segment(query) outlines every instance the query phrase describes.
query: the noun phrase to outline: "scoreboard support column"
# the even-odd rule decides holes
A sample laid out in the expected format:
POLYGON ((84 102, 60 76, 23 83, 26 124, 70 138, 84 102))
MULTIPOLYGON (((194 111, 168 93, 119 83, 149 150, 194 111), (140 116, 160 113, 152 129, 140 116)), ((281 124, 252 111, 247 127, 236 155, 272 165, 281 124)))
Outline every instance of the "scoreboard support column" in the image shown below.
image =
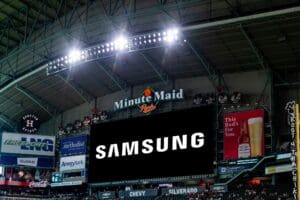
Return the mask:
POLYGON ((295 115, 296 113, 296 139, 297 155, 297 172, 296 170, 297 174, 297 200, 300 200, 300 176, 299 172, 300 162, 300 140, 299 135, 300 137, 299 130, 299 104, 296 104, 295 115))

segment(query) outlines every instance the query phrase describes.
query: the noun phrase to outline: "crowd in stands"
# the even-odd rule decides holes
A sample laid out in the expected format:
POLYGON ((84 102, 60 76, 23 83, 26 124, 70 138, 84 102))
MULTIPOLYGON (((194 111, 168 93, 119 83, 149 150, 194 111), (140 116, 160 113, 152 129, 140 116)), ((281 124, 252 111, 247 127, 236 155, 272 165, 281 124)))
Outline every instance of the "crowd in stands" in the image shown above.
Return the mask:
POLYGON ((281 188, 277 188, 274 186, 262 185, 264 184, 258 185, 244 185, 240 184, 225 193, 218 193, 210 192, 193 194, 189 195, 188 200, 293 200, 291 191, 285 191, 281 188))
MULTIPOLYGON (((218 193, 209 191, 196 193, 192 194, 170 195, 163 195, 155 197, 126 198, 124 200, 128 199, 133 200, 293 200, 291 191, 285 191, 281 188, 277 188, 273 186, 259 185, 245 185, 239 184, 225 193, 218 193)), ((97 200, 98 198, 97 192, 96 192, 89 196, 87 192, 77 191, 72 192, 68 191, 64 191, 56 192, 49 190, 27 190, 23 188, 23 189, 12 190, 8 189, 0 189, 0 200, 14 200, 12 199, 21 200, 37 199, 52 200, 97 200)))
POLYGON ((209 192, 211 191, 197 193, 186 195, 169 195, 161 196, 155 199, 156 200, 291 200, 293 199, 291 191, 283 191, 282 188, 277 188, 273 186, 272 187, 264 185, 243 185, 241 184, 224 193, 223 193, 209 192))

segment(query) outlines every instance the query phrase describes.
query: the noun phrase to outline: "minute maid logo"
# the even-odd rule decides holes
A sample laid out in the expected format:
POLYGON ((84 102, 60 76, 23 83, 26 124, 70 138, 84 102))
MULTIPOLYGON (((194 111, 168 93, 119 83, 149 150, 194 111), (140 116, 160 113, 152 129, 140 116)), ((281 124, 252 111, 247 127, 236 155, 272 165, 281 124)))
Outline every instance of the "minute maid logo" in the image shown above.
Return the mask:
POLYGON ((148 87, 144 90, 142 96, 131 99, 126 98, 118 101, 114 102, 114 110, 120 110, 132 107, 137 106, 142 113, 148 114, 150 113, 157 108, 158 103, 168 101, 183 100, 184 96, 183 89, 173 90, 169 92, 163 91, 165 90, 159 91, 154 91, 152 88, 148 87))

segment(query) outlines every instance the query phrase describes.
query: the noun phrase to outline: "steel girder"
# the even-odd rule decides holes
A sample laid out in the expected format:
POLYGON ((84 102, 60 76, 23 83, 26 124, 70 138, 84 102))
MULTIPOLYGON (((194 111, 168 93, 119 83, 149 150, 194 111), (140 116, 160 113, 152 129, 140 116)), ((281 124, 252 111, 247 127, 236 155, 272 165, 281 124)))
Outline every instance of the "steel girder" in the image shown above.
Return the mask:
POLYGON ((15 89, 16 89, 21 93, 27 97, 41 108, 46 112, 52 117, 56 115, 57 112, 58 114, 59 109, 51 105, 46 101, 40 97, 34 94, 30 91, 28 89, 18 86, 16 86, 15 89))
MULTIPOLYGON (((274 11, 246 16, 240 17, 236 17, 231 19, 214 21, 214 22, 203 23, 196 25, 187 26, 182 28, 183 31, 188 31, 204 29, 229 25, 239 24, 265 18, 280 16, 288 14, 294 14, 300 12, 300 7, 292 7, 294 8, 285 9, 274 11)), ((13 85, 9 83, 17 83, 24 78, 34 74, 31 69, 31 71, 24 74, 18 73, 14 75, 15 79, 8 80, 5 84, 9 84, 9 87, 2 85, 0 92, 1 93, 13 85)), ((28 45, 32 46, 38 44, 46 43, 57 37, 63 34, 60 32, 41 40, 36 41, 38 42, 33 42, 28 45)), ((14 52, 6 57, 0 60, 0 63, 2 63, 8 59, 10 59, 18 53, 19 49, 14 52)), ((142 13, 137 12, 135 13, 131 13, 125 16, 128 18, 133 18, 137 17, 142 14, 142 13)), ((143 13, 143 14, 156 13, 158 12, 156 7, 155 9, 152 8, 143 13)), ((98 24, 103 22, 98 22, 88 23, 83 26, 85 27, 95 26, 98 24)), ((33 71, 39 71, 45 66, 37 66, 33 71)), ((79 26, 73 26, 69 30, 70 33, 79 26)), ((121 20, 119 16, 115 16, 111 19, 117 19, 121 20)), ((173 9, 177 9, 177 5, 173 5, 173 9)), ((168 6, 164 6, 165 9, 168 9, 168 6)), ((189 4, 185 3, 185 7, 189 4)), ((123 18, 124 21, 124 15, 123 18)))
POLYGON ((89 104, 94 98, 95 100, 95 97, 91 94, 89 93, 80 86, 75 82, 68 77, 65 73, 61 73, 57 76, 60 78, 73 90, 79 95, 82 100, 89 104))

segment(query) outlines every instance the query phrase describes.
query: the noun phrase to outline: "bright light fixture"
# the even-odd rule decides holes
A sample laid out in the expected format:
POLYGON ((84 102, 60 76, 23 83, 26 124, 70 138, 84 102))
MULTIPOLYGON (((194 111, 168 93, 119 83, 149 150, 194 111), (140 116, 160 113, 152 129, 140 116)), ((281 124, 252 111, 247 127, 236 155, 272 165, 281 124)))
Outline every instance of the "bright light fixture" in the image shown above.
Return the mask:
POLYGON ((115 49, 118 50, 125 50, 123 49, 128 48, 128 40, 127 38, 123 36, 120 36, 114 40, 115 49))
POLYGON ((166 30, 156 31, 145 33, 130 37, 122 34, 112 40, 101 43, 96 46, 89 47, 84 49, 73 47, 68 53, 68 54, 51 61, 47 64, 47 75, 51 75, 59 72, 65 70, 74 65, 83 63, 99 59, 116 55, 119 52, 128 52, 159 47, 176 45, 176 43, 180 43, 180 39, 186 42, 182 37, 183 36, 178 28, 173 26, 166 30))
POLYGON ((80 59, 81 54, 80 50, 76 49, 72 49, 69 53, 68 56, 70 65, 71 64, 73 64, 79 61, 80 59))
POLYGON ((166 40, 168 43, 172 43, 178 39, 178 34, 179 32, 177 28, 174 28, 167 30, 166 35, 166 40))

